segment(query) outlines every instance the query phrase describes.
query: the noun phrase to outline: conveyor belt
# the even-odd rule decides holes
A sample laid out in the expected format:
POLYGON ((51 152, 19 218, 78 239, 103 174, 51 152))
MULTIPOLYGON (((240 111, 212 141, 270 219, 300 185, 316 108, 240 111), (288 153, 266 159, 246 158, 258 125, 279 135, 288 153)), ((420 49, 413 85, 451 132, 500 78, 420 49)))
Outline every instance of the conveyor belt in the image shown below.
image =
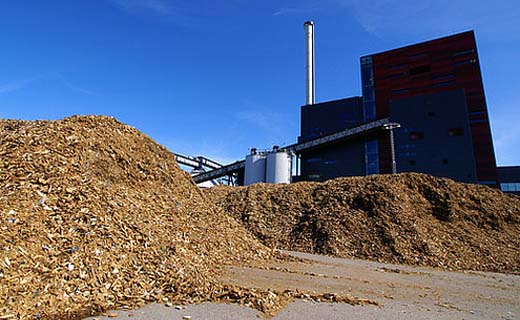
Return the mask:
MULTIPOLYGON (((391 122, 388 118, 382 119, 370 122, 364 124, 353 128, 347 129, 312 140, 291 145, 281 148, 283 150, 291 151, 295 153, 300 153, 304 151, 320 147, 347 139, 355 137, 355 136, 367 134, 376 130, 383 129, 384 125, 391 122)), ((235 173, 245 167, 245 159, 222 167, 193 176, 194 182, 199 183, 235 173)))

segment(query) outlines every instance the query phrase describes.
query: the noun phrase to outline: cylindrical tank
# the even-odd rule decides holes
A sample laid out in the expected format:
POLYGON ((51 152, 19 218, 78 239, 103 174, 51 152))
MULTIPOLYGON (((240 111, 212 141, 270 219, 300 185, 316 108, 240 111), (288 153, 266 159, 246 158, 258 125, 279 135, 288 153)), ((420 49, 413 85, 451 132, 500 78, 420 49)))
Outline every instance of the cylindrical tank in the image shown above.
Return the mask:
POLYGON ((276 149, 267 154, 266 180, 266 182, 271 183, 291 183, 291 155, 287 152, 276 149))
POLYGON ((262 153, 256 153, 256 150, 252 150, 251 154, 247 155, 245 161, 244 185, 249 185, 260 182, 265 182, 266 166, 266 155, 262 153))

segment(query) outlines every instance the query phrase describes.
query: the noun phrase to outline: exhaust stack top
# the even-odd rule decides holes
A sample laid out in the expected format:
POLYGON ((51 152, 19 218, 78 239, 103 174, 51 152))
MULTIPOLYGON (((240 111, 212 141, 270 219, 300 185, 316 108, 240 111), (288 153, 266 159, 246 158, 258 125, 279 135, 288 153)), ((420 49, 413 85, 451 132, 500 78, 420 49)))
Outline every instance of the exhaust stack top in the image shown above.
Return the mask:
POLYGON ((314 25, 313 21, 305 21, 304 26, 306 37, 306 105, 310 105, 315 104, 315 85, 314 54, 314 25))

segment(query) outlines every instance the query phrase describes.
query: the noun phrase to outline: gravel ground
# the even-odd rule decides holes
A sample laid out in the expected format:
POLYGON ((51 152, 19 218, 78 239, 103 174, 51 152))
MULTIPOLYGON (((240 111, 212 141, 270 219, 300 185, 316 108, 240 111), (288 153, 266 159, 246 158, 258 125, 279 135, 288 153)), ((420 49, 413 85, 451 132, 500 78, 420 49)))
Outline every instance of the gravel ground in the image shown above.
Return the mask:
MULTIPOLYGON (((479 272, 447 272, 436 269, 387 264, 361 260, 332 258, 324 256, 292 252, 289 254, 302 258, 308 259, 309 263, 293 262, 274 264, 267 269, 243 268, 229 267, 223 281, 248 287, 270 288, 279 290, 290 289, 328 293, 348 293, 361 298, 367 298, 379 302, 381 306, 353 306, 346 304, 317 303, 313 301, 296 300, 272 319, 343 319, 347 317, 356 319, 520 319, 520 305, 517 300, 520 295, 520 276, 504 274, 479 272)), ((153 304, 137 310, 117 311, 117 318, 129 318, 139 320, 152 320, 181 319, 185 316, 190 316, 194 319, 256 319, 264 317, 259 311, 236 305, 204 303, 186 306, 179 310, 174 307, 153 304)), ((107 315, 98 319, 109 319, 107 315)))

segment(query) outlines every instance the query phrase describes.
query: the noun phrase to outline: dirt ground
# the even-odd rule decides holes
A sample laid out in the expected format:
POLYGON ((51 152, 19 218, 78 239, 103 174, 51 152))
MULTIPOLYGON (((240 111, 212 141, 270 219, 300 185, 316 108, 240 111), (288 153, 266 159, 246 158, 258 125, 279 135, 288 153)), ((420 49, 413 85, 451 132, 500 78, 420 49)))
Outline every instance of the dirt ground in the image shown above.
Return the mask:
MULTIPOLYGON (((293 289, 326 293, 349 293, 355 296, 377 301, 379 305, 352 306, 347 304, 320 303, 304 299, 295 301, 272 319, 343 319, 347 316, 356 319, 520 319, 520 276, 516 275, 482 272, 447 272, 434 269, 380 263, 362 260, 344 259, 294 252, 286 252, 291 255, 309 260, 306 262, 279 262, 260 268, 229 267, 223 277, 225 282, 246 287, 280 290, 293 289)), ((153 304, 137 310, 116 311, 111 317, 145 320, 181 319, 185 316, 190 316, 194 319, 256 319, 264 317, 258 311, 245 307, 234 305, 204 303, 180 307, 153 304)), ((109 319, 108 315, 97 319, 109 319)))

